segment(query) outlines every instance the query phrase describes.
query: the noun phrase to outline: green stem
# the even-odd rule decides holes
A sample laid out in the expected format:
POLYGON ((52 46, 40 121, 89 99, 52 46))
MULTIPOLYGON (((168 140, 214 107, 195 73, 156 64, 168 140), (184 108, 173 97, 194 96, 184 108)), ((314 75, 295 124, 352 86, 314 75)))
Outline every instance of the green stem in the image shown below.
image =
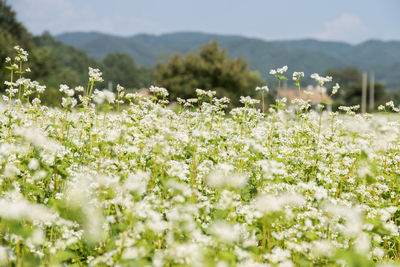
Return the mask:
POLYGON ((264 102, 265 104, 264 95, 264 91, 262 91, 262 110, 264 114, 265 112, 265 105, 264 102))
POLYGON ((278 105, 279 104, 279 100, 280 88, 280 79, 278 79, 278 88, 277 95, 276 104, 278 105))
MULTIPOLYGON (((13 75, 14 71, 15 70, 11 69, 11 75, 10 73, 11 79, 10 77, 11 84, 10 91, 11 91, 13 90, 13 75)), ((12 103, 11 99, 12 101, 11 92, 10 93, 9 96, 9 109, 11 110, 12 105, 10 104, 12 103)))

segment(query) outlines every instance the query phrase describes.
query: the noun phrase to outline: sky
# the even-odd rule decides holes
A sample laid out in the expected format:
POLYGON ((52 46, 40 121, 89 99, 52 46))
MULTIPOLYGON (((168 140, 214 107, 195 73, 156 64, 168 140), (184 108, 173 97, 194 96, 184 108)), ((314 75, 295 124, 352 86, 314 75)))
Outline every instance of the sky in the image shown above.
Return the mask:
POLYGON ((312 38, 321 40, 340 41, 356 44, 369 39, 392 40, 400 40, 400 0, 269 0, 134 0, 7 0, 17 13, 17 17, 33 34, 40 34, 47 30, 54 35, 66 32, 81 31, 97 31, 116 35, 129 36, 140 33, 159 34, 175 32, 190 31, 224 34, 228 35, 232 34, 258 38, 266 40, 282 40, 312 38))

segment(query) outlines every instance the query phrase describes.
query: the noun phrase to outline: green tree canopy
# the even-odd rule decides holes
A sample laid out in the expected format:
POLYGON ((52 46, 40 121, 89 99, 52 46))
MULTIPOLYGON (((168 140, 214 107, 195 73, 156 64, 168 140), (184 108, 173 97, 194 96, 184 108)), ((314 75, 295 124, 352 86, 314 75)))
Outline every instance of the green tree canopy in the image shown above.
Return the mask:
POLYGON ((128 54, 118 53, 111 53, 104 58, 102 62, 103 66, 103 77, 105 82, 111 81, 114 85, 119 84, 127 88, 139 88, 144 87, 149 85, 149 74, 148 76, 149 70, 146 68, 136 66, 132 58, 128 54))
POLYGON ((259 73, 250 71, 248 64, 244 59, 240 58, 235 59, 228 57, 225 49, 221 50, 216 40, 211 43, 205 44, 198 53, 191 52, 184 56, 176 54, 169 58, 166 63, 160 62, 156 65, 156 72, 153 74, 157 85, 168 89, 173 99, 177 97, 188 98, 195 96, 195 89, 200 88, 206 90, 213 90, 217 91, 217 96, 226 96, 230 98, 234 104, 238 104, 238 99, 240 95, 253 95, 255 87, 262 83, 259 73))

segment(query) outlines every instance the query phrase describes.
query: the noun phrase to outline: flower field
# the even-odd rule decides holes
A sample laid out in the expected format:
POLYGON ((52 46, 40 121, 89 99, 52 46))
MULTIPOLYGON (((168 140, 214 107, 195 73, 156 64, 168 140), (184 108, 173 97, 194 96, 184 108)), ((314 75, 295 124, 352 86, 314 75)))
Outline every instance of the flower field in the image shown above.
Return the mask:
MULTIPOLYGON (((289 104, 280 99, 265 113, 259 107, 260 100, 242 96, 243 106, 226 111, 229 99, 216 97, 213 91, 197 90, 197 99, 178 99, 179 107, 174 111, 167 107, 168 90, 151 86, 152 97, 143 98, 128 93, 119 85, 117 93, 96 90, 94 85, 102 79, 100 70, 89 69, 89 86, 73 88, 61 84, 60 90, 63 94, 62 109, 53 109, 40 105, 40 95, 46 93, 44 86, 24 78, 27 53, 16 47, 18 55, 9 61, 10 79, 0 112, 0 264, 18 266, 236 266, 390 266, 399 262, 400 245, 399 228, 400 125, 399 116, 386 114, 368 115, 355 114, 357 107, 342 107, 343 114, 325 111, 322 104, 315 111, 309 107, 309 103, 301 100, 289 104)), ((286 68, 270 71, 278 80, 285 79, 286 68)), ((329 82, 330 78, 313 75, 319 85, 329 82)), ((390 101, 382 110, 397 110, 390 101)), ((300 89, 301 72, 293 76, 300 89)), ((266 92, 267 86, 257 90, 266 92)))

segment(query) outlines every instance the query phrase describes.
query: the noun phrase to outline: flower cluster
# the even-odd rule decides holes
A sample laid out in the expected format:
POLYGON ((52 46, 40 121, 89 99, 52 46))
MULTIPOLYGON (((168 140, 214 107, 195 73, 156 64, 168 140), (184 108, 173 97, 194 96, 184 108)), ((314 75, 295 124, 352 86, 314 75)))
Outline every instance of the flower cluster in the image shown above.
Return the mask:
POLYGON ((288 69, 288 67, 286 66, 281 67, 283 68, 271 69, 269 73, 269 74, 274 75, 278 74, 282 74, 286 72, 288 69))
POLYGON ((309 76, 314 79, 319 85, 321 87, 327 82, 328 82, 332 81, 332 77, 330 76, 323 77, 316 73, 314 73, 309 76))

